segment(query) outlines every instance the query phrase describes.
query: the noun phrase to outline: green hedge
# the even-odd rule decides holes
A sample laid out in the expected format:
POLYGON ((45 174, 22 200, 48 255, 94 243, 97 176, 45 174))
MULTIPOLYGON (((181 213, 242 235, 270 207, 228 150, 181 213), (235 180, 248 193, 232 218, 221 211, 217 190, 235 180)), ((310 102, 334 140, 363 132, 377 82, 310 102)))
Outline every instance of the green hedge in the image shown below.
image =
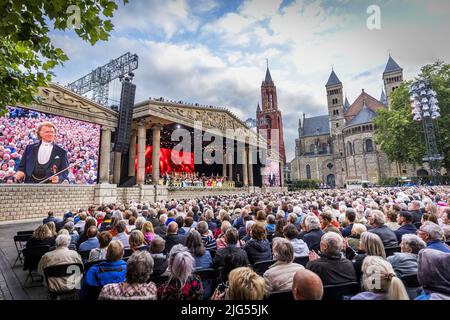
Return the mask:
POLYGON ((295 180, 289 185, 289 189, 291 190, 308 189, 319 189, 320 185, 320 180, 310 179, 308 180, 295 180))

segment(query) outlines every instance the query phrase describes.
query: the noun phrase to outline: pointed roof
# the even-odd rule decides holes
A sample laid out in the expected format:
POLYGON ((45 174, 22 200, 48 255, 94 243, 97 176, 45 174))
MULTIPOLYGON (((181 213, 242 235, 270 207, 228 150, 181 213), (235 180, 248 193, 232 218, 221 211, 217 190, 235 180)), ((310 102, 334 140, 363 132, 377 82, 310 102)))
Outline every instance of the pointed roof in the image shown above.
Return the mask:
POLYGON ((257 113, 261 113, 261 110, 260 105, 258 102, 257 109, 257 113))
POLYGON ((380 98, 380 102, 381 102, 385 105, 387 105, 387 98, 385 94, 384 89, 382 89, 381 97, 380 98))
POLYGON ((328 80, 326 86, 336 85, 337 84, 341 84, 341 82, 337 76, 333 69, 332 70, 332 71, 328 80))
POLYGON ((273 84, 273 82, 270 72, 268 65, 267 68, 264 82, 263 83, 267 85, 269 84, 273 84))
POLYGON ((359 112, 346 126, 347 127, 358 125, 371 122, 372 120, 376 115, 376 113, 367 106, 364 101, 361 109, 359 112))
POLYGON ((328 115, 321 115, 323 116, 318 116, 314 117, 306 118, 303 119, 303 131, 301 135, 302 137, 319 135, 328 134, 330 133, 329 123, 329 119, 328 115))
POLYGON ((379 100, 375 98, 363 91, 362 92, 358 97, 350 106, 345 114, 345 118, 347 123, 350 123, 353 118, 357 116, 362 109, 363 109, 364 105, 369 109, 375 112, 376 112, 377 109, 382 108, 386 108, 386 105, 382 104, 379 100))
POLYGON ((384 71, 383 74, 397 71, 401 71, 403 70, 391 56, 390 54, 389 57, 389 58, 384 71))
POLYGON ((348 110, 350 106, 349 102, 347 98, 347 96, 345 96, 345 101, 343 106, 344 112, 344 113, 348 111, 346 110, 348 110))

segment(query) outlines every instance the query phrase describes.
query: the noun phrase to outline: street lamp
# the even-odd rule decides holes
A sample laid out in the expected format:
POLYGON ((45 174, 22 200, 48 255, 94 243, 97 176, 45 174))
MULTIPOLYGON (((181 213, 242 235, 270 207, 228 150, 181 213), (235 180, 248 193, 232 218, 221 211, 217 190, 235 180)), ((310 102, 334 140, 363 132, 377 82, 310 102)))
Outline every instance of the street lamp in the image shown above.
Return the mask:
POLYGON ((427 150, 427 155, 422 160, 429 163, 433 185, 437 185, 439 181, 438 178, 440 170, 440 162, 444 159, 438 152, 435 133, 432 120, 437 119, 440 115, 440 110, 436 96, 436 92, 432 88, 431 80, 427 79, 421 79, 410 86, 409 92, 411 95, 411 103, 413 118, 414 121, 422 121, 423 125, 427 150))

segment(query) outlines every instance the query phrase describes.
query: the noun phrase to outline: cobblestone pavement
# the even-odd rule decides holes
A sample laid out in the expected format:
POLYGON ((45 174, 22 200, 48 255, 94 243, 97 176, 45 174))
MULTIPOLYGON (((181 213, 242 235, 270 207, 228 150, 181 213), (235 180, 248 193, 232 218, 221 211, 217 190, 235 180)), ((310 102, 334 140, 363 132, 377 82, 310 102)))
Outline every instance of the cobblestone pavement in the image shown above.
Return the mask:
POLYGON ((17 231, 34 230, 40 223, 40 221, 37 222, 30 222, 22 223, 18 222, 14 224, 6 224, 0 225, 0 300, 28 300, 26 299, 38 300, 47 299, 47 290, 39 281, 32 284, 30 279, 25 283, 27 272, 23 270, 23 266, 19 261, 14 265, 17 255, 17 251, 12 237, 17 234, 17 231))

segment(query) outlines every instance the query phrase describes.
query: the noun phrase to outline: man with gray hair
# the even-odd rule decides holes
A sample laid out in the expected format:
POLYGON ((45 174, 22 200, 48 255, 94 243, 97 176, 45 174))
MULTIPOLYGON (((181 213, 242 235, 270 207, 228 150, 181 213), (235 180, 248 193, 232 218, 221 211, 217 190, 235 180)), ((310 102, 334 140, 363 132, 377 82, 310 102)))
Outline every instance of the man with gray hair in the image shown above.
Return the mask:
POLYGON ((356 273, 351 261, 343 257, 341 253, 343 246, 343 239, 341 235, 333 232, 329 232, 324 234, 320 243, 321 257, 314 251, 310 252, 309 261, 306 266, 306 269, 310 270, 317 274, 321 279, 324 285, 340 284, 350 282, 356 282, 356 273))
POLYGON ((416 235, 412 234, 404 234, 400 245, 401 249, 401 252, 395 252, 394 255, 387 257, 388 262, 390 262, 395 272, 399 278, 410 275, 414 275, 417 274, 417 264, 418 254, 420 250, 426 248, 426 243, 416 235))
POLYGON ((421 202, 417 200, 413 200, 409 205, 409 211, 413 216, 413 224, 418 224, 422 221, 421 220, 423 213, 421 210, 421 202))
POLYGON ((443 235, 443 231, 440 226, 430 221, 426 221, 418 230, 418 234, 421 239, 426 242, 427 248, 432 249, 438 250, 446 253, 450 253, 450 248, 446 244, 442 242, 443 235))
POLYGON ((321 230, 320 221, 318 217, 317 217, 313 214, 309 214, 305 219, 305 223, 306 233, 305 233, 300 237, 308 246, 309 250, 313 250, 318 251, 320 248, 320 243, 321 239, 324 234, 325 233, 321 230))
POLYGON ((118 222, 116 226, 117 234, 118 235, 114 236, 112 240, 116 240, 121 241, 124 247, 125 248, 129 248, 129 237, 126 233, 126 230, 127 224, 125 220, 122 220, 118 222))
POLYGON ((369 223, 373 228, 367 231, 369 232, 377 234, 381 239, 385 248, 388 247, 393 247, 398 245, 397 237, 395 233, 385 225, 385 218, 384 213, 378 210, 372 210, 368 219, 369 223))
MULTIPOLYGON (((80 255, 75 250, 71 250, 68 248, 71 242, 71 236, 66 234, 62 234, 57 237, 55 242, 56 246, 55 250, 46 253, 41 259, 38 265, 38 273, 44 276, 44 269, 51 266, 66 264, 82 264, 82 260, 80 255)), ((52 277, 48 279, 49 290, 53 292, 62 292, 71 290, 79 286, 82 276, 82 270, 65 277, 52 277)))

